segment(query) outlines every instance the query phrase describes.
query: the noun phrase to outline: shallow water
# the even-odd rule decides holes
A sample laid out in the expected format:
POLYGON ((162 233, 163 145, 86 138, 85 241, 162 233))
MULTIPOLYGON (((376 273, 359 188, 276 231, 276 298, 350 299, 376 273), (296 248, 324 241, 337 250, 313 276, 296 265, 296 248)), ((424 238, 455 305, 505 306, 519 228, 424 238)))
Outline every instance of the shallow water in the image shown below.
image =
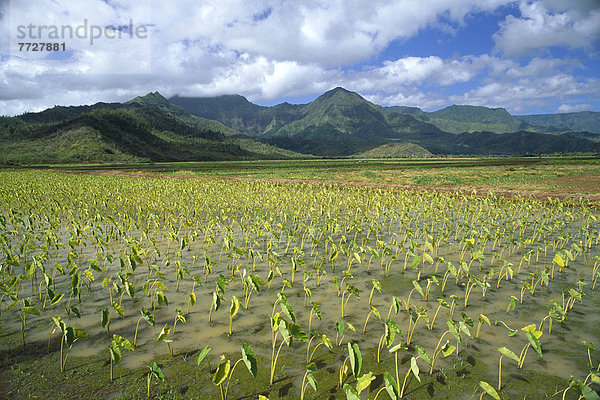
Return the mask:
MULTIPOLYGON (((349 341, 358 343, 365 358, 374 359, 385 324, 374 315, 370 316, 365 335, 362 328, 370 311, 369 298, 373 278, 381 282, 383 292, 374 291, 371 303, 385 319, 395 296, 406 302, 410 293, 411 307, 427 309, 430 320, 438 307, 438 297, 452 303, 451 295, 458 296, 453 317, 458 324, 466 313, 476 325, 469 330, 474 337, 480 313, 488 316, 493 326, 482 325, 478 340, 462 335, 460 359, 472 357, 487 367, 484 379, 494 385, 497 380, 499 354, 496 347, 506 346, 518 355, 528 342, 521 328, 530 324, 540 325, 551 299, 563 303, 561 290, 577 288, 578 279, 585 278, 584 299, 569 311, 564 324, 553 322, 551 334, 546 320, 541 338, 543 358, 530 348, 521 373, 512 360, 503 359, 503 374, 518 374, 529 371, 566 380, 587 375, 587 353, 581 341, 597 342, 600 335, 600 297, 591 288, 591 272, 599 252, 596 243, 575 257, 561 273, 557 266, 548 285, 538 284, 533 295, 527 289, 513 311, 505 312, 511 296, 521 297, 522 279, 531 282, 531 275, 552 267, 555 253, 586 242, 583 229, 598 212, 584 207, 563 207, 525 200, 518 202, 466 197, 427 198, 425 194, 364 189, 316 188, 304 202, 297 195, 307 189, 302 184, 285 187, 253 183, 216 183, 223 195, 197 209, 193 199, 215 192, 210 183, 189 183, 190 188, 153 179, 140 182, 167 197, 177 193, 163 209, 153 208, 160 217, 148 219, 149 211, 127 201, 127 187, 123 187, 122 209, 113 217, 116 222, 92 217, 108 209, 88 203, 72 215, 55 217, 62 222, 58 229, 48 224, 20 223, 9 215, 9 206, 1 210, 11 223, 3 228, 7 242, 17 254, 23 235, 30 234, 32 247, 18 255, 23 261, 38 253, 46 238, 39 233, 52 228, 65 247, 50 253, 43 265, 48 274, 57 263, 67 267, 69 250, 78 255, 75 263, 81 271, 88 268, 101 246, 94 246, 93 236, 101 235, 108 244, 104 250, 115 258, 102 273, 92 271, 95 278, 89 289, 81 285, 81 303, 75 298, 69 303, 81 309, 81 319, 71 314, 69 322, 90 336, 75 343, 69 357, 109 357, 107 331, 100 326, 101 311, 107 306, 111 314, 110 331, 133 341, 142 305, 152 311, 152 299, 142 292, 152 264, 162 270, 169 306, 155 307, 155 327, 140 321, 135 352, 123 351, 122 367, 133 369, 150 364, 157 355, 169 354, 168 344, 155 342, 165 323, 171 328, 171 346, 175 354, 192 353, 210 345, 209 359, 214 367, 221 353, 236 361, 241 343, 248 342, 262 361, 258 368, 267 373, 271 356, 271 313, 284 279, 292 280, 291 256, 301 258, 305 263, 295 273, 293 286, 283 289, 301 327, 307 332, 311 300, 321 306, 322 320, 313 316, 311 327, 335 341, 342 300, 334 281, 341 282, 347 269, 353 275, 345 279, 360 291, 360 299, 353 295, 348 301, 343 319, 355 327, 356 333, 346 328, 342 346, 349 341), (481 287, 474 286, 465 307, 466 275, 448 278, 443 294, 439 285, 432 283, 427 302, 414 288, 412 281, 418 279, 424 290, 434 275, 441 283, 447 270, 446 262, 422 263, 423 254, 435 255, 423 245, 442 241, 437 254, 458 267, 462 253, 467 264, 476 250, 483 248, 483 262, 473 261, 468 272, 481 278, 495 269, 484 299, 481 287), (258 275, 264 282, 275 265, 283 273, 251 294, 248 310, 242 307, 233 320, 233 336, 228 336, 230 299, 233 294, 243 303, 242 271, 258 275), (121 303, 126 315, 122 320, 110 305, 109 288, 115 301, 120 301, 111 284, 103 288, 102 281, 111 277, 120 284, 118 271, 133 273, 129 279, 137 288, 134 300, 124 293, 121 303), (208 316, 219 273, 229 278, 221 308, 208 316), (129 257, 133 243, 143 250, 143 263, 133 271, 128 260, 123 271, 119 257, 129 257), (512 263, 515 275, 495 288, 504 262, 512 263), (193 275, 202 278, 203 286, 194 286, 197 302, 187 310, 193 275), (542 249, 538 261, 522 262, 524 253, 548 245, 546 256, 542 249), (482 246, 484 230, 507 233, 493 246, 493 237, 482 246), (176 260, 188 267, 177 292, 176 260), (234 246, 261 252, 263 259, 237 254, 234 246), (412 268, 413 254, 403 265, 412 239, 414 253, 421 258, 416 270, 412 268), (524 219, 541 224, 517 227, 514 235, 509 227, 524 219), (556 227, 532 241, 524 241, 551 224, 556 227), (186 322, 178 321, 173 333, 176 308, 185 313, 186 322), (72 219, 80 226, 90 226, 83 236, 73 228, 72 219), (463 252, 464 240, 474 238, 474 249, 463 252), (380 257, 371 259, 366 245, 379 249, 380 257), (205 256, 217 264, 205 275, 205 256), (519 331, 513 338, 497 320, 519 331), (340 250, 333 263, 328 260, 334 244, 340 250), (68 243, 72 236, 83 239, 73 250, 68 243), (306 307, 304 285, 312 292, 306 307), (552 244, 560 237, 565 238, 554 252, 552 244), (360 253, 361 263, 354 259, 348 268, 354 252, 360 253), (316 274, 319 266, 324 272, 318 285, 316 274), (380 233, 367 233, 379 224, 380 233), (448 229, 462 226, 458 235, 448 229), (271 241, 272 250, 267 252, 264 244, 271 241), (313 249, 313 234, 320 243, 313 249), (181 238, 189 238, 181 251, 181 238), (343 255, 342 245, 348 248, 349 256, 343 255), (273 198, 272 203, 259 201, 263 198, 273 198), (311 271, 313 277, 304 274, 302 270, 311 271), (391 250, 383 257, 385 246, 391 250), (153 249, 153 239, 160 254, 153 249)), ((29 295, 42 316, 27 316, 26 342, 47 342, 52 328, 51 316, 59 315, 65 320, 71 280, 67 274, 55 273, 55 287, 66 295, 59 304, 42 310, 37 293, 41 276, 32 284, 23 281, 19 295, 29 295)), ((414 345, 422 346, 431 356, 440 337, 447 329, 448 309, 440 308, 433 329, 428 330, 423 317, 418 322, 407 354, 417 355, 414 345)), ((306 361, 306 344, 295 342, 291 348, 283 345, 281 367, 294 377, 294 387, 300 387, 306 361)), ((19 332, 22 326, 16 308, 9 310, 4 298, 0 320, 4 331, 19 332)), ((322 370, 339 370, 344 358, 330 356, 323 345, 315 354, 322 370)), ((409 334, 409 314, 402 310, 389 316, 399 325, 405 337, 409 334)), ((436 360, 435 369, 452 369, 456 355, 436 360)), ((382 363, 392 363, 393 356, 382 348, 382 363)), ((0 261, 6 264, 9 254, 3 246, 0 261)), ((14 267, 11 274, 24 274, 24 269, 14 267)), ((49 210, 41 208, 34 211, 42 215, 49 210)), ((430 369, 420 361, 423 374, 430 369)), ((452 344, 457 344, 452 335, 446 335, 452 344)), ((311 349, 321 341, 314 339, 311 349)))

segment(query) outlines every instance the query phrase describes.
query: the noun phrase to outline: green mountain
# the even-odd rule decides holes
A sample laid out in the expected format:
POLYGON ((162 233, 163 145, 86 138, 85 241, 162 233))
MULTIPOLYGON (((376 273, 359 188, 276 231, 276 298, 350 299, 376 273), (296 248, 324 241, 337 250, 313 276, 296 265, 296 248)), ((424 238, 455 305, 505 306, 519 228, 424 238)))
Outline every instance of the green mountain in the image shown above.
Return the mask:
POLYGON ((0 163, 42 163, 221 160, 302 158, 314 156, 395 157, 424 157, 434 154, 531 154, 564 152, 600 152, 600 136, 597 122, 599 113, 579 113, 539 116, 511 116, 506 110, 469 106, 452 106, 429 113, 414 107, 381 107, 368 101, 358 94, 341 88, 334 88, 308 104, 294 105, 285 103, 270 107, 259 106, 238 95, 230 95, 211 98, 195 98, 175 97, 169 100, 156 92, 121 103, 99 103, 87 106, 55 107, 36 113, 28 113, 15 117, 0 117, 0 163))
POLYGON ((533 132, 520 131, 503 134, 499 134, 491 132, 483 132, 463 133, 451 136, 443 143, 436 144, 426 148, 435 153, 468 154, 479 155, 516 154, 548 154, 557 153, 600 152, 600 142, 593 142, 587 139, 571 137, 564 135, 552 135, 533 132))
POLYGON ((536 132, 542 130, 538 127, 533 127, 509 114, 504 108, 490 108, 478 106, 460 105, 453 105, 434 112, 424 112, 418 108, 408 107, 387 107, 386 110, 396 113, 412 115, 425 122, 431 123, 441 130, 447 132, 456 134, 466 132, 488 131, 498 133, 504 133, 513 132, 521 130, 536 132))
POLYGON ((309 104, 300 105, 282 104, 272 107, 263 107, 255 105, 240 96, 222 96, 210 99, 188 98, 175 97, 169 100, 183 107, 189 112, 198 116, 211 119, 215 118, 228 126, 282 148, 320 156, 344 156, 369 150, 390 140, 404 139, 408 135, 423 133, 441 134, 442 132, 434 126, 419 120, 409 115, 389 113, 383 108, 367 101, 358 94, 341 88, 336 88, 323 94, 309 104))
POLYGON ((548 127, 553 127, 557 130, 561 130, 586 131, 592 133, 600 134, 600 112, 595 112, 587 111, 585 112, 564 113, 556 114, 520 115, 514 116, 518 119, 528 124, 532 125, 548 127))
POLYGON ((296 158, 305 156, 268 145, 242 136, 228 136, 221 131, 232 132, 229 128, 224 127, 218 131, 208 129, 214 126, 219 128, 223 125, 215 121, 204 124, 199 118, 189 115, 183 110, 179 110, 180 116, 169 110, 169 104, 151 104, 147 101, 157 97, 154 93, 150 98, 146 96, 124 104, 98 104, 93 106, 71 107, 57 107, 38 113, 31 113, 16 117, 0 119, 0 147, 4 148, 0 155, 0 163, 26 163, 115 162, 148 161, 184 161, 280 158, 296 158))
POLYGON ((170 102, 158 92, 153 92, 141 97, 139 96, 124 104, 137 104, 145 106, 154 106, 171 115, 191 125, 204 130, 209 130, 222 133, 226 135, 236 135, 238 132, 215 120, 198 117, 189 113, 185 109, 170 102))
MULTIPOLYGON (((176 96, 169 99, 170 103, 181 107, 191 114, 200 117, 211 120, 215 120, 236 131, 244 134, 253 135, 260 135, 265 131, 274 118, 274 108, 258 106, 250 102, 244 97, 237 95, 224 95, 219 97, 209 98, 189 98, 176 96)), ((286 120, 285 123, 290 122, 286 120)))

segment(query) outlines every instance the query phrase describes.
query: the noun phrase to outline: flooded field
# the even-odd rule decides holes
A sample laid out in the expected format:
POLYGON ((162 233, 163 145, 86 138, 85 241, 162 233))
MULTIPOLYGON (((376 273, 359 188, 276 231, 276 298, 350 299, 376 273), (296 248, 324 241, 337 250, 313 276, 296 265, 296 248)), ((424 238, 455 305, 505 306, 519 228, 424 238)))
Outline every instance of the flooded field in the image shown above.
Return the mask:
POLYGON ((598 388, 600 322, 599 271, 600 211, 592 204, 530 199, 375 188, 230 181, 206 181, 28 172, 0 172, 0 323, 2 370, 0 397, 121 398, 350 398, 470 399, 475 398, 590 398, 598 388))

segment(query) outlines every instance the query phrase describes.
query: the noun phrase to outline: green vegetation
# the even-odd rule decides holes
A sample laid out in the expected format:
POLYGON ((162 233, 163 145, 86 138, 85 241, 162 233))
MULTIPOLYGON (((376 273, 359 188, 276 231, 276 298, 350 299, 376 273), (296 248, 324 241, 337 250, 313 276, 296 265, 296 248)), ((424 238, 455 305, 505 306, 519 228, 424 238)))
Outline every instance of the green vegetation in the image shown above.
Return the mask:
MULTIPOLYGON (((155 105, 141 105, 135 102, 120 106, 84 108, 78 113, 72 110, 65 119, 57 122, 35 123, 24 123, 18 118, 6 118, 0 122, 0 143, 4 150, 0 155, 0 163, 9 164, 95 162, 122 162, 253 159, 268 158, 297 158, 301 155, 242 137, 225 136, 222 127, 206 124, 193 120, 198 118, 187 114, 187 119, 155 105)), ((59 118, 45 112, 36 116, 38 120, 54 121, 59 118)), ((34 116, 26 114, 24 120, 32 120, 34 116)), ((225 129, 227 136, 232 133, 225 129)))
MULTIPOLYGON (((532 126, 510 115, 503 109, 467 106, 453 106, 431 113, 408 107, 381 107, 368 101, 356 93, 338 87, 323 94, 309 104, 295 105, 286 103, 271 107, 258 106, 239 96, 222 96, 214 98, 191 98, 175 97, 169 100, 156 92, 126 102, 74 107, 56 107, 37 113, 29 113, 15 117, 0 117, 0 145, 4 150, 0 155, 0 164, 73 163, 90 162, 105 163, 118 162, 288 159, 320 157, 427 157, 432 154, 455 155, 512 155, 600 152, 600 133, 571 130, 570 126, 592 126, 591 121, 578 123, 578 115, 572 115, 566 126, 532 126)), ((593 120, 597 112, 588 117, 593 120)))
MULTIPOLYGON (((119 398, 328 398, 411 399, 452 398, 459 392, 475 398, 593 398, 599 381, 600 363, 595 343, 600 333, 598 282, 600 275, 599 207, 586 201, 474 195, 471 191, 420 191, 392 188, 247 181, 172 179, 75 174, 30 170, 0 170, 0 305, 1 397, 56 397, 107 396, 119 398)), ((405 161, 409 165, 431 168, 435 161, 405 161)), ((472 160, 447 160, 455 166, 472 160)), ((485 168, 500 167, 496 158, 485 168)), ((316 167, 319 161, 302 161, 316 167)))
POLYGON ((596 157, 555 156, 557 157, 489 158, 456 158, 409 160, 367 159, 254 161, 228 162, 125 164, 99 165, 91 164, 52 166, 56 170, 90 172, 99 170, 110 173, 156 176, 164 175, 191 178, 219 177, 241 179, 264 179, 365 184, 420 186, 455 189, 485 189, 495 191, 511 190, 526 196, 535 191, 561 196, 577 198, 579 194, 599 194, 600 180, 600 159, 596 157))

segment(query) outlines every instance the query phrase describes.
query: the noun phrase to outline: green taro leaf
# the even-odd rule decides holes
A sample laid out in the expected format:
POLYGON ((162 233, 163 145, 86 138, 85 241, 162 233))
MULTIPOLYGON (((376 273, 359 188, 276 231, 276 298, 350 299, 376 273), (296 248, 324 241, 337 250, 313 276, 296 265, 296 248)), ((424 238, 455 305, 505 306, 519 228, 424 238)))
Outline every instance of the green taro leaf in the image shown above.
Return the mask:
POLYGON ((463 321, 459 321, 459 327, 460 331, 461 331, 466 334, 469 338, 472 338, 470 331, 467 326, 463 321))
POLYGON ((328 349, 332 351, 333 349, 333 345, 330 339, 329 339, 324 333, 321 338, 322 341, 328 349))
POLYGON ((126 349, 130 351, 134 351, 134 349, 132 345, 129 341, 129 340, 119 335, 115 334, 113 336, 113 342, 117 344, 117 345, 126 349))
POLYGON ((115 341, 113 340, 108 347, 110 354, 112 362, 116 364, 120 363, 121 357, 121 352, 119 347, 115 341))
POLYGON ((462 312, 462 317, 465 324, 471 327, 474 327, 474 323, 473 321, 466 313, 462 312))
POLYGON ((231 365, 229 360, 223 360, 219 365, 213 377, 213 383, 216 385, 221 385, 225 380, 229 374, 231 365))
POLYGON ((168 324, 165 324, 160 333, 156 341, 158 343, 162 341, 169 335, 170 331, 170 327, 168 327, 168 324))
POLYGON ((553 262, 559 266, 559 268, 564 268, 565 265, 563 257, 559 254, 561 253, 557 253, 554 257, 553 262))
POLYGON ((351 344, 349 341, 347 345, 348 346, 348 350, 351 366, 352 371, 355 378, 359 376, 362 365, 362 356, 358 344, 356 343, 351 344))
POLYGON ((144 307, 142 307, 141 310, 141 314, 143 318, 147 321, 147 323, 153 326, 155 325, 155 321, 154 318, 150 312, 144 307))
POLYGON ((386 319, 385 328, 385 335, 386 347, 391 347, 394 341, 395 337, 395 327, 391 326, 390 322, 394 322, 389 319, 386 319))
POLYGON ((420 358, 421 358, 429 365, 431 365, 431 360, 429 356, 423 347, 419 346, 420 345, 415 345, 416 348, 418 352, 420 358))
POLYGON ((125 284, 125 289, 126 293, 130 296, 131 299, 134 299, 135 293, 135 287, 131 282, 127 281, 125 284))
POLYGON ((165 379, 164 375, 160 367, 154 362, 153 362, 151 368, 150 366, 150 371, 155 377, 161 381, 164 381, 165 379))
POLYGON ((292 336, 292 337, 296 339, 304 342, 308 342, 308 338, 305 332, 299 325, 293 324, 289 324, 288 327, 289 332, 292 336))
POLYGON ((592 389, 588 386, 583 383, 584 382, 579 382, 579 388, 581 392, 585 399, 586 400, 600 400, 600 396, 592 389))
POLYGON ((64 333, 66 326, 64 322, 60 316, 53 316, 52 319, 56 326, 64 333))
POLYGON ((101 318, 101 322, 102 328, 106 328, 110 323, 110 313, 108 308, 106 308, 102 310, 101 318))
POLYGON ((70 308, 71 312, 72 312, 79 318, 81 318, 81 314, 79 309, 76 307, 72 305, 70 308))
POLYGON ((311 301, 312 307, 313 305, 312 310, 319 320, 322 320, 322 314, 320 309, 320 305, 315 301, 311 301))
POLYGON ((230 313, 230 317, 231 317, 235 316, 238 312, 240 307, 240 305, 239 301, 236 296, 232 296, 231 300, 230 313))
POLYGON ((520 360, 518 356, 513 352, 507 348, 505 347, 500 347, 496 349, 503 355, 517 362, 517 363, 521 361, 520 360))
POLYGON ((199 365, 212 349, 212 348, 207 346, 203 348, 199 355, 197 359, 197 365, 199 365))
POLYGON ((39 310, 36 308, 31 306, 21 307, 21 311, 26 314, 35 315, 39 316, 40 314, 39 310))
POLYGON ((254 378, 257 374, 257 362, 255 354, 250 346, 246 343, 244 343, 241 348, 242 354, 242 358, 246 366, 254 378))
POLYGON ((415 280, 413 280, 412 283, 414 287, 417 291, 422 297, 425 297, 424 292, 422 288, 419 283, 415 280))
POLYGON ((344 334, 345 325, 343 319, 336 323, 336 330, 339 337, 342 337, 344 334))
POLYGON ((447 322, 450 333, 454 336, 458 343, 461 343, 461 337, 459 329, 456 324, 452 319, 448 319, 447 322))
POLYGON ((376 316, 379 320, 381 320, 381 316, 379 312, 375 307, 371 305, 370 308, 371 309, 371 313, 376 316))
POLYGON ((78 339, 87 339, 88 337, 88 333, 82 330, 75 329, 75 337, 78 339))
POLYGON ((372 279, 372 283, 374 288, 380 293, 382 292, 382 287, 380 282, 376 279, 372 279))
POLYGON ((456 349, 456 347, 451 345, 449 345, 449 341, 447 341, 442 350, 441 350, 444 357, 447 357, 451 355, 456 349))
POLYGON ((367 374, 363 374, 362 376, 357 379, 356 391, 357 391, 359 395, 363 390, 370 386, 371 382, 376 379, 372 372, 368 372, 367 374))
POLYGON ((315 392, 317 391, 317 383, 312 373, 308 373, 310 374, 307 374, 306 378, 309 383, 315 392))
POLYGON ((75 341, 77 337, 75 333, 75 330, 73 326, 69 325, 66 326, 65 337, 67 345, 67 346, 71 347, 75 341))
POLYGON ((282 335, 284 342, 289 346, 291 346, 292 342, 292 336, 288 328, 288 324, 285 319, 281 318, 280 317, 278 324, 278 328, 282 335))
POLYGON ((219 295, 217 292, 213 292, 213 301, 212 305, 214 306, 215 313, 220 308, 221 300, 219 295))
POLYGON ((358 392, 353 387, 348 384, 344 384, 343 389, 346 395, 346 399, 349 400, 361 400, 358 392))
POLYGON ((420 371, 418 366, 417 361, 415 357, 411 357, 411 370, 412 372, 419 382, 421 382, 420 376, 419 375, 420 371))
POLYGON ((281 295, 280 300, 280 305, 282 312, 293 322, 291 323, 296 323, 296 318, 293 309, 292 309, 287 302, 287 298, 281 295))
POLYGON ((541 345, 538 339, 538 336, 536 336, 536 332, 533 332, 527 331, 526 334, 528 340, 537 353, 542 357, 543 357, 541 347, 541 345))
POLYGON ((385 373, 384 371, 384 382, 386 390, 391 399, 394 400, 398 399, 399 397, 398 385, 395 379, 386 371, 385 373))
POLYGON ((480 380, 479 384, 482 389, 489 395, 496 400, 501 400, 498 393, 497 392, 491 385, 486 382, 480 380))
POLYGON ((120 318, 124 318, 125 316, 124 311, 121 305, 115 302, 112 302, 111 304, 113 309, 118 313, 120 318))

